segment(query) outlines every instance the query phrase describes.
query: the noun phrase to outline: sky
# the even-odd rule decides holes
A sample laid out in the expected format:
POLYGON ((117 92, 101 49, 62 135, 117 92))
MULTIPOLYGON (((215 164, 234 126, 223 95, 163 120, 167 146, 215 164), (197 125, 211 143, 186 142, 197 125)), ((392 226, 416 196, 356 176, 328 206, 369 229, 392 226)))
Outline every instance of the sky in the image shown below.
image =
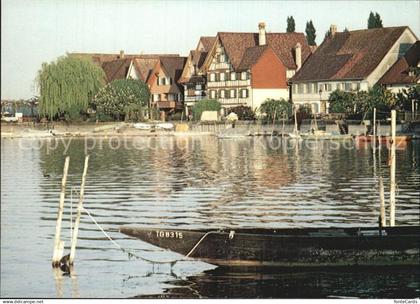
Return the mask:
POLYGON ((340 32, 346 27, 350 30, 367 28, 367 21, 370 11, 379 13, 385 26, 398 26, 407 25, 420 37, 420 0, 398 1, 251 1, 221 1, 211 0, 185 1, 103 0, 1 0, 1 99, 27 99, 37 94, 35 80, 42 63, 53 61, 69 52, 117 53, 122 49, 126 54, 151 53, 177 53, 183 56, 196 47, 200 36, 215 36, 218 31, 245 32, 257 32, 259 22, 264 21, 268 32, 285 32, 287 16, 291 15, 295 18, 297 32, 304 32, 307 21, 312 20, 317 34, 316 42, 320 44, 330 25, 335 24, 340 32))

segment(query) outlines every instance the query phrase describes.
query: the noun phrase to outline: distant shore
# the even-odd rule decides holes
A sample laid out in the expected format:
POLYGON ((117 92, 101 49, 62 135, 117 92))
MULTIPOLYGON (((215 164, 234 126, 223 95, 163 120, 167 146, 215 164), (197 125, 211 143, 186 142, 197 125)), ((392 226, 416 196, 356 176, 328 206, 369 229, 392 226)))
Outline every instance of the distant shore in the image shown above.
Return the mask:
MULTIPOLYGON (((266 135, 274 132, 279 133, 288 133, 293 132, 294 124, 288 121, 284 125, 280 122, 275 124, 261 124, 251 121, 238 121, 234 127, 229 123, 214 122, 210 123, 197 123, 176 121, 171 123, 174 127, 169 129, 164 129, 156 127, 159 122, 144 123, 153 126, 151 129, 136 128, 134 123, 119 122, 79 123, 67 123, 63 122, 43 123, 24 122, 22 123, 1 123, 1 138, 33 138, 76 137, 134 137, 139 136, 143 137, 186 136, 205 136, 221 134, 229 134, 244 135, 255 134, 266 135)), ((359 122, 349 122, 349 134, 357 135, 362 134, 366 131, 366 127, 359 122)), ((324 125, 325 131, 337 134, 339 130, 337 124, 330 122, 324 125)), ((378 134, 387 135, 390 133, 390 126, 384 122, 378 128, 378 134)), ((301 126, 301 131, 306 132, 310 130, 311 126, 310 121, 304 121, 301 126)), ((405 129, 402 123, 397 126, 397 134, 405 129)), ((420 126, 416 126, 414 132, 418 134, 420 126)))

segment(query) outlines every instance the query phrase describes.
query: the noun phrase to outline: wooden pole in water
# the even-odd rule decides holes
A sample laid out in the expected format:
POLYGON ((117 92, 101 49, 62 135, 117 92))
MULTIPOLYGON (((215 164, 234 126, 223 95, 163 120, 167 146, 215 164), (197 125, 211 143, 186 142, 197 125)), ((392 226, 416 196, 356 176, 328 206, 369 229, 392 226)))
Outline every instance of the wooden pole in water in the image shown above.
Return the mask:
POLYGON ((384 191, 384 187, 382 177, 381 175, 379 178, 379 182, 380 200, 380 215, 381 227, 385 227, 386 225, 385 205, 384 191))
POLYGON ((390 158, 391 163, 390 184, 390 226, 395 226, 395 197, 396 183, 395 179, 396 169, 396 111, 392 109, 391 114, 391 137, 392 135, 391 144, 390 158))
POLYGON ((75 257, 76 248, 78 235, 78 231, 81 215, 82 210, 83 208, 84 190, 87 172, 89 157, 89 155, 86 155, 85 159, 83 175, 82 176, 82 180, 78 205, 77 211, 77 215, 74 227, 72 238, 71 249, 69 261, 69 264, 72 265, 75 257))
POLYGON ((273 136, 274 129, 276 116, 276 109, 273 116, 273 118, 272 131, 271 136, 273 136))
POLYGON ((295 105, 294 110, 294 115, 295 125, 295 129, 294 130, 296 135, 298 133, 297 118, 297 112, 296 114, 297 110, 295 105))
POLYGON ((65 161, 62 180, 60 198, 56 226, 54 244, 54 248, 52 260, 52 267, 59 267, 62 251, 60 249, 63 244, 60 238, 61 231, 61 227, 63 215, 66 186, 67 176, 69 165, 69 161, 70 159, 68 155, 65 159, 65 161))
POLYGON ((373 147, 372 147, 373 149, 373 153, 375 156, 376 144, 376 108, 374 108, 373 111, 373 143, 372 141, 373 147))

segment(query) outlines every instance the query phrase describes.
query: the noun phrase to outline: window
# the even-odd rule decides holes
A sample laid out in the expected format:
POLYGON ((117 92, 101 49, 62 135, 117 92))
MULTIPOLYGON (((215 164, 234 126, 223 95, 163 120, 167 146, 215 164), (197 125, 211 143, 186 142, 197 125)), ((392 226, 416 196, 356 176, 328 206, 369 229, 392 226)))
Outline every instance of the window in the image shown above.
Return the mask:
POLYGON ((164 77, 158 77, 158 85, 166 85, 166 78, 164 77))
POLYGON ((211 90, 210 93, 210 98, 212 99, 216 99, 216 91, 215 90, 211 90))
POLYGON ((297 93, 297 89, 298 85, 297 84, 293 84, 295 85, 292 85, 292 93, 295 94, 297 93))
POLYGON ((299 94, 303 94, 304 92, 304 84, 298 84, 298 92, 299 94))
POLYGON ((168 94, 168 100, 171 101, 176 101, 176 94, 168 94))
POLYGON ((153 94, 153 101, 160 101, 160 94, 153 94))
POLYGON ((236 80, 236 72, 231 72, 230 75, 230 80, 236 80))
POLYGON ((202 89, 202 85, 201 84, 197 84, 195 87, 196 90, 201 90, 202 89))
POLYGON ((225 90, 221 90, 219 94, 220 96, 220 98, 225 98, 225 90))
POLYGON ((308 83, 307 85, 306 83, 306 92, 308 93, 312 93, 312 84, 308 83))
POLYGON ((345 83, 345 90, 347 91, 351 91, 352 87, 352 84, 350 83, 345 83))
POLYGON ((226 55, 222 54, 220 55, 219 56, 219 62, 221 63, 225 62, 225 56, 226 55))
POLYGON ((360 83, 358 83, 360 82, 356 83, 356 90, 360 90, 360 83))
POLYGON ((236 90, 235 89, 231 89, 230 92, 230 98, 236 98, 236 90))
POLYGON ((220 81, 225 81, 225 73, 220 73, 220 81))
POLYGON ((241 73, 241 80, 246 80, 247 78, 247 72, 245 71, 241 73))
POLYGON ((325 84, 324 87, 325 91, 331 91, 332 89, 332 84, 328 83, 329 84, 325 84))
POLYGON ((246 89, 241 89, 241 98, 247 98, 248 96, 248 90, 246 89))
POLYGON ((210 81, 212 82, 216 81, 216 75, 213 73, 211 73, 210 76, 210 81))
POLYGON ((336 86, 336 90, 341 90, 341 86, 340 83, 337 83, 336 86))
POLYGON ((314 83, 312 85, 312 92, 314 93, 318 93, 317 90, 317 85, 318 84, 314 83))

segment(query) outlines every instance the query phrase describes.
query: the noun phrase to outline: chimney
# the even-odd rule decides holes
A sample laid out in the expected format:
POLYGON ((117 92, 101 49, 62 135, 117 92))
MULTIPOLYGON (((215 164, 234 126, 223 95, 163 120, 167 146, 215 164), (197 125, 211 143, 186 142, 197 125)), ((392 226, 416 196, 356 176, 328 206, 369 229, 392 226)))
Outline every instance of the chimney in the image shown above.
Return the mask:
POLYGON ((124 50, 120 50, 120 54, 119 58, 121 59, 124 58, 124 50))
POLYGON ((297 43, 295 47, 295 62, 297 66, 296 72, 297 71, 301 68, 302 63, 301 62, 301 44, 299 43, 297 43))
POLYGON ((330 27, 330 37, 334 37, 335 33, 336 35, 337 30, 337 26, 333 24, 331 24, 330 27))
POLYGON ((265 24, 264 22, 260 22, 258 25, 259 31, 259 45, 266 45, 266 37, 265 24))

